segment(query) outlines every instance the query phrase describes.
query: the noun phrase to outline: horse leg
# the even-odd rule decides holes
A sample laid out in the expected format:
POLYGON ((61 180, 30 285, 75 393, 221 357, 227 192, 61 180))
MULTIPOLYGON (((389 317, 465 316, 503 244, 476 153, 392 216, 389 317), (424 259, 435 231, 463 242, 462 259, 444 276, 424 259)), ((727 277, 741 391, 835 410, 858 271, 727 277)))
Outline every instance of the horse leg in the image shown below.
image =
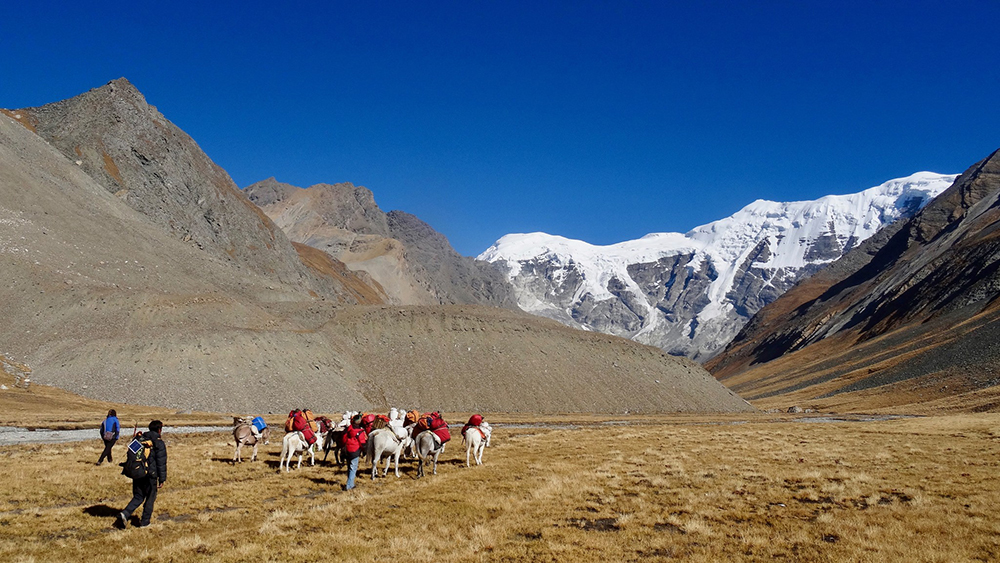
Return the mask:
POLYGON ((466 463, 467 467, 470 467, 470 452, 471 454, 473 448, 472 445, 471 440, 467 445, 467 452, 466 463))
MULTIPOLYGON (((399 468, 399 459, 402 449, 402 443, 396 450, 394 458, 395 462, 395 474, 398 479, 400 477, 399 468)), ((387 462, 386 473, 388 470, 388 464, 387 462)))
POLYGON ((257 454, 258 444, 254 442, 251 460, 252 463, 256 460, 257 454))

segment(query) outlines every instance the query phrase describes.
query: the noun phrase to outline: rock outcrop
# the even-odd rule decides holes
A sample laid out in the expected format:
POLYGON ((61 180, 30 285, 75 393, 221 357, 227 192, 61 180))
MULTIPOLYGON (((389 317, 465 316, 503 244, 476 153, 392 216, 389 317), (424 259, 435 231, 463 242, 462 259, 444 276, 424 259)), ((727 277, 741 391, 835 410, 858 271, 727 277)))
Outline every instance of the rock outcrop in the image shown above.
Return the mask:
POLYGON ((281 227, 291 240, 321 249, 346 264, 353 270, 365 272, 383 288, 395 304, 479 304, 516 308, 511 288, 506 279, 487 263, 459 255, 443 235, 413 215, 400 211, 383 212, 377 205, 371 190, 348 183, 314 185, 304 189, 271 178, 244 188, 246 195, 281 227))

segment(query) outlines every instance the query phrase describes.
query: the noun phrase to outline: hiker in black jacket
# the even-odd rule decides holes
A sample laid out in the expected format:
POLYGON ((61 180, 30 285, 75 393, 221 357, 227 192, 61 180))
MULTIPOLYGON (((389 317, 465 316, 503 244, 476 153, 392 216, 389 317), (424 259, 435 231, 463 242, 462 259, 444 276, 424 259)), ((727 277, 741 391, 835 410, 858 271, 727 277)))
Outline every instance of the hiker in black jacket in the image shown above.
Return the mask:
POLYGON ((127 506, 118 516, 119 523, 122 527, 126 527, 133 512, 143 503, 143 510, 139 525, 139 527, 144 527, 150 524, 155 501, 158 489, 167 481, 167 454, 165 444, 161 438, 162 422, 157 419, 149 423, 149 430, 142 435, 141 440, 149 440, 153 443, 149 458, 147 475, 143 478, 133 479, 133 497, 127 506))

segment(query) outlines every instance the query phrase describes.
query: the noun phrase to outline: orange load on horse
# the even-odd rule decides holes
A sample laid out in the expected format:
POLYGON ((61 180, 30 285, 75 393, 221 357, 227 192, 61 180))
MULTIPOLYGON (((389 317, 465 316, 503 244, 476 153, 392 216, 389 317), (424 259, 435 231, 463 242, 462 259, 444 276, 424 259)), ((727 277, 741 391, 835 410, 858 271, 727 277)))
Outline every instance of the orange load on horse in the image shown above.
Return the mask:
MULTIPOLYGON (((416 410, 411 410, 406 413, 404 419, 404 426, 409 426, 417 424, 421 417, 421 413, 416 410)), ((416 433, 413 434, 416 435, 416 433)))

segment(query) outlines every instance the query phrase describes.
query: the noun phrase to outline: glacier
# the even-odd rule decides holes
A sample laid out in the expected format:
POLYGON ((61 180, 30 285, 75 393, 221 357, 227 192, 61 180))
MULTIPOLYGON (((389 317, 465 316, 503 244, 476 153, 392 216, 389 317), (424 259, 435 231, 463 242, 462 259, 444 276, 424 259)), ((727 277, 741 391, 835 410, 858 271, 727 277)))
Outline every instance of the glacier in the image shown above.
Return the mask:
POLYGON ((920 172, 852 194, 826 196, 816 200, 791 202, 754 201, 729 217, 695 228, 686 233, 652 233, 638 239, 603 246, 539 232, 505 235, 477 257, 498 266, 514 287, 519 306, 527 312, 551 318, 577 328, 614 334, 657 346, 670 353, 704 361, 721 351, 756 311, 779 296, 799 280, 836 259, 894 221, 911 216, 953 183, 957 175, 920 172))

